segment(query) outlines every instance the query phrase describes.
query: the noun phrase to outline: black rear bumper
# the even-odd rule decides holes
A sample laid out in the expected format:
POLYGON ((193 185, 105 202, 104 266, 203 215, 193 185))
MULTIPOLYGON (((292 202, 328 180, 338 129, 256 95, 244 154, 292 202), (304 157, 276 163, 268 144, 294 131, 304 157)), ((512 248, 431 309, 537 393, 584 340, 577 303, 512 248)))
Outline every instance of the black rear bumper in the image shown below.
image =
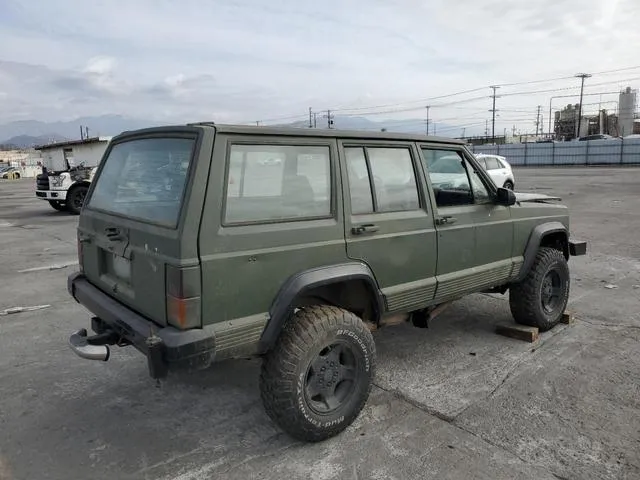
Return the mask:
POLYGON ((154 379, 166 376, 168 370, 176 368, 199 369, 208 367, 215 359, 215 337, 212 328, 195 329, 182 331, 170 326, 161 327, 135 312, 109 296, 93 285, 80 273, 74 273, 68 277, 68 291, 71 296, 96 316, 92 320, 92 328, 96 334, 103 334, 110 331, 115 332, 119 339, 116 343, 120 345, 130 344, 147 356, 150 374, 154 379))

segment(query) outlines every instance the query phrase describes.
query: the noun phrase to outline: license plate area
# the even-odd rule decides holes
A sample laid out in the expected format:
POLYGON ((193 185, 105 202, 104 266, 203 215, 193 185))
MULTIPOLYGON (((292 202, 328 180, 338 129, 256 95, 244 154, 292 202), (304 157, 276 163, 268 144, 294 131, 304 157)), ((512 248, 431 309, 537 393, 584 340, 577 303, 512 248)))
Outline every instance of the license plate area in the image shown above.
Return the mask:
POLYGON ((101 249, 101 273, 106 276, 120 283, 130 286, 131 284, 131 263, 129 259, 118 255, 112 252, 101 249))

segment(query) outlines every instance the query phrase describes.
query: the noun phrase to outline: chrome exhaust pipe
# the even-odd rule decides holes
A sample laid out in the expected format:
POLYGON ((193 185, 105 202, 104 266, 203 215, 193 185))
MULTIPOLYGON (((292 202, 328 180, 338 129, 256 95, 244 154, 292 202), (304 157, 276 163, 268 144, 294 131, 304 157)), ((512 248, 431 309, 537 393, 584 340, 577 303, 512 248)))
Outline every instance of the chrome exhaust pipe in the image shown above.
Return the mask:
POLYGON ((87 329, 81 329, 73 333, 69 338, 69 346, 75 354, 82 358, 91 360, 108 361, 110 354, 110 348, 106 345, 92 345, 87 342, 87 329))

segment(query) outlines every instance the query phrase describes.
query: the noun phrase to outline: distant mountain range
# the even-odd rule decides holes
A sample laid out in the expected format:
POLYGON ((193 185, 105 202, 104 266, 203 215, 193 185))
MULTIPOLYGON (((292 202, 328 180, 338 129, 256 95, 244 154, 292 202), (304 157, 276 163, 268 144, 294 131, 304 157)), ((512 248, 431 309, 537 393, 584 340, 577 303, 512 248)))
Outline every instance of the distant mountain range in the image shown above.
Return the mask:
POLYGON ((80 139, 80 126, 89 128, 89 136, 111 136, 116 135, 126 130, 131 130, 158 125, 158 122, 141 119, 135 119, 118 115, 105 115, 92 117, 81 117, 73 121, 59 122, 43 122, 34 120, 18 121, 0 125, 0 144, 12 144, 23 148, 54 141, 73 139, 80 139))
POLYGON ((69 140, 68 138, 54 133, 50 134, 37 136, 27 135, 20 135, 12 137, 0 143, 6 148, 30 148, 39 145, 69 140))
MULTIPOLYGON (((0 126, 0 139, 7 139, 0 141, 0 145, 13 145, 20 148, 25 148, 48 143, 80 138, 80 126, 89 127, 89 136, 113 136, 127 130, 131 130, 160 125, 156 121, 137 119, 116 115, 104 115, 92 117, 82 117, 72 121, 60 122, 44 122, 33 120, 11 122, 0 126)), ((336 115, 334 119, 334 128, 341 129, 373 131, 378 131, 385 129, 390 132, 426 133, 426 122, 421 119, 390 119, 375 121, 359 116, 342 116, 336 115)), ((430 124, 430 134, 436 127, 436 133, 448 136, 455 136, 460 134, 457 128, 444 124, 430 124)), ((308 121, 301 121, 282 125, 304 128, 308 128, 308 121)), ((327 122, 326 118, 317 117, 317 128, 327 128, 327 122)), ((468 129, 467 134, 475 134, 468 129)))

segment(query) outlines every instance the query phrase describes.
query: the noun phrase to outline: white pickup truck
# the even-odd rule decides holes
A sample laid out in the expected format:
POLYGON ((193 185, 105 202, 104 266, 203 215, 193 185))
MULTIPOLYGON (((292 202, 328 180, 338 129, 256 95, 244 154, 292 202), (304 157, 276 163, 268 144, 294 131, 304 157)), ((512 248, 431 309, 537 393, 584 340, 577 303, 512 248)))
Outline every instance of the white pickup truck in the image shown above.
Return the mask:
POLYGON ((60 211, 66 210, 73 214, 79 214, 91 181, 107 147, 111 137, 96 137, 73 141, 63 142, 35 147, 41 151, 43 165, 42 174, 37 176, 35 193, 37 198, 48 201, 52 208, 60 211))

